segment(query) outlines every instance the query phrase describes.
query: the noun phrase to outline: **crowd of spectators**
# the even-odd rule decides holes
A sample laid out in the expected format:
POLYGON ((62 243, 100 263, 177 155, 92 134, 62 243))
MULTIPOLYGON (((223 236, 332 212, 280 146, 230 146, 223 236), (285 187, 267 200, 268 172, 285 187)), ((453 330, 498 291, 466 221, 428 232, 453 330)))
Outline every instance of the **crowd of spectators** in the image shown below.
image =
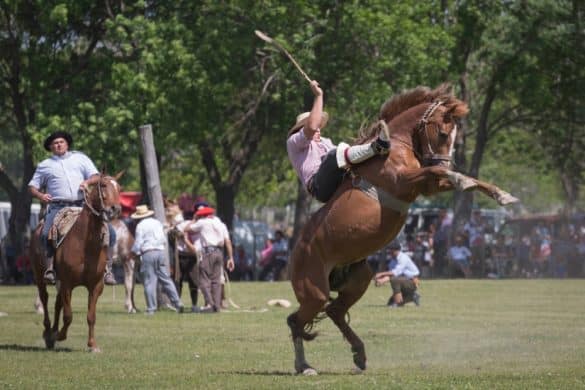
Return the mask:
MULTIPOLYGON (((503 225, 498 231, 483 218, 480 210, 475 210, 468 221, 455 227, 450 213, 443 209, 436 220, 425 228, 402 237, 405 250, 420 269, 422 278, 440 278, 463 277, 486 278, 577 278, 585 276, 585 220, 576 218, 571 219, 558 216, 545 218, 536 216, 516 219, 503 225)), ((374 272, 383 271, 388 261, 388 250, 385 248, 369 257, 368 261, 374 272)))

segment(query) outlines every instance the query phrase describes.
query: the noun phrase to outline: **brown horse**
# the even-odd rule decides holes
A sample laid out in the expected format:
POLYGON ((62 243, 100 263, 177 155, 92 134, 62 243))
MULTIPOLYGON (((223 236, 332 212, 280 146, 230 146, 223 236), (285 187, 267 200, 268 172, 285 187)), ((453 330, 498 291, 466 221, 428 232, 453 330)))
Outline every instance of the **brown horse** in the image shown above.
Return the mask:
POLYGON ((111 223, 116 233, 116 243, 113 248, 112 255, 113 261, 122 263, 124 270, 125 302, 125 308, 129 314, 133 314, 137 312, 134 300, 134 296, 135 278, 134 273, 136 264, 135 261, 131 255, 131 249, 134 243, 134 237, 124 222, 118 219, 114 219, 111 223))
POLYGON ((56 250, 54 261, 57 274, 57 296, 55 302, 54 322, 52 328, 47 308, 48 296, 46 285, 43 278, 44 269, 43 250, 39 239, 42 223, 36 228, 31 245, 31 257, 37 286, 44 311, 44 330, 43 335, 47 349, 52 349, 56 341, 66 340, 68 328, 72 321, 71 297, 73 289, 78 286, 85 286, 89 292, 87 320, 89 331, 87 346, 91 352, 99 352, 94 335, 97 301, 103 290, 104 284, 103 278, 107 259, 107 241, 105 237, 108 231, 105 223, 118 215, 121 209, 119 198, 120 188, 117 181, 121 173, 114 177, 101 174, 99 180, 89 192, 84 193, 85 203, 73 225, 56 250), (63 309, 63 327, 59 331, 59 318, 63 309))
POLYGON ((380 156, 353 167, 331 199, 313 215, 303 228, 291 255, 291 282, 300 307, 288 317, 287 322, 291 330, 295 352, 295 370, 308 376, 317 372, 305 360, 303 340, 309 341, 315 338, 316 333, 311 333, 311 328, 324 312, 335 323, 351 346, 354 362, 359 371, 366 369, 366 356, 363 342, 350 327, 345 318, 349 308, 361 298, 370 284, 372 274, 365 260, 366 256, 378 250, 396 237, 405 222, 409 205, 420 195, 429 195, 454 189, 465 190, 476 188, 505 205, 518 200, 495 186, 449 170, 457 129, 456 121, 468 113, 467 105, 453 96, 447 84, 432 90, 423 86, 400 95, 386 102, 381 109, 380 122, 362 132, 358 143, 370 142, 382 125, 391 128, 391 150, 387 157, 380 156), (330 290, 339 292, 335 299, 330 299, 330 290))

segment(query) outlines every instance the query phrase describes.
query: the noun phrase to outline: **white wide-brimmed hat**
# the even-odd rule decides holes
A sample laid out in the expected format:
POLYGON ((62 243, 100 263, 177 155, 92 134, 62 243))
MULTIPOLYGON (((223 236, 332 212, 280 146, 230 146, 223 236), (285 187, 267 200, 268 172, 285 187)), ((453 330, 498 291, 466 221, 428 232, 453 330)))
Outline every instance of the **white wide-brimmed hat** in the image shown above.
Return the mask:
POLYGON ((150 210, 149 210, 147 205, 138 205, 137 207, 136 205, 136 210, 131 216, 132 219, 139 219, 147 217, 154 215, 154 211, 150 210))
MULTIPOLYGON (((306 112, 302 113, 297 116, 295 125, 289 130, 287 138, 289 137, 297 131, 299 130, 305 125, 310 114, 310 112, 306 112)), ((325 128, 328 122, 329 118, 329 116, 327 112, 323 111, 322 114, 321 123, 319 127, 321 129, 325 128)))

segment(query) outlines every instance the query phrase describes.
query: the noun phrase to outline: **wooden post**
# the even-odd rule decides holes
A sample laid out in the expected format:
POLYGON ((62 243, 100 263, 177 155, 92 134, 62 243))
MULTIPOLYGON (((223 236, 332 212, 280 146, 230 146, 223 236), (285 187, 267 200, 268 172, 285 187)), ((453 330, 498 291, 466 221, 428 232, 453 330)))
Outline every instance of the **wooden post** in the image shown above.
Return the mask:
MULTIPOLYGON (((144 159, 144 164, 148 196, 156 219, 157 219, 164 225, 166 221, 165 218, 165 213, 159 174, 158 166, 153 138, 152 127, 151 123, 139 127, 141 142, 144 159)), ((161 304, 169 303, 169 298, 158 288, 158 294, 159 308, 161 304)), ((169 261, 168 245, 167 248, 163 251, 167 268, 170 272, 169 261)))
POLYGON ((144 160, 148 196, 153 208, 156 217, 161 223, 165 224, 165 213, 161 187, 155 149, 153 140, 152 125, 149 124, 140 126, 140 134, 144 160))

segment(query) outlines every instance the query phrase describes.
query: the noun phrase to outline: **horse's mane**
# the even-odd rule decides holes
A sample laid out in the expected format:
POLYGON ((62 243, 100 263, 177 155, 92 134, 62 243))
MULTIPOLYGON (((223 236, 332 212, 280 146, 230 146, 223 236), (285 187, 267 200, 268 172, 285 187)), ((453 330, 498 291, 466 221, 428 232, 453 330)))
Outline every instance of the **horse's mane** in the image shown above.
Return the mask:
POLYGON ((442 101, 444 106, 450 109, 455 106, 459 106, 452 115, 457 118, 464 116, 468 111, 465 103, 458 99, 453 95, 451 85, 447 83, 443 83, 436 88, 431 90, 429 87, 421 86, 406 91, 392 97, 383 103, 380 109, 378 121, 365 128, 360 129, 356 143, 360 144, 372 138, 379 132, 379 121, 382 120, 388 123, 394 118, 403 112, 413 107, 423 103, 430 103, 436 101, 442 101))

